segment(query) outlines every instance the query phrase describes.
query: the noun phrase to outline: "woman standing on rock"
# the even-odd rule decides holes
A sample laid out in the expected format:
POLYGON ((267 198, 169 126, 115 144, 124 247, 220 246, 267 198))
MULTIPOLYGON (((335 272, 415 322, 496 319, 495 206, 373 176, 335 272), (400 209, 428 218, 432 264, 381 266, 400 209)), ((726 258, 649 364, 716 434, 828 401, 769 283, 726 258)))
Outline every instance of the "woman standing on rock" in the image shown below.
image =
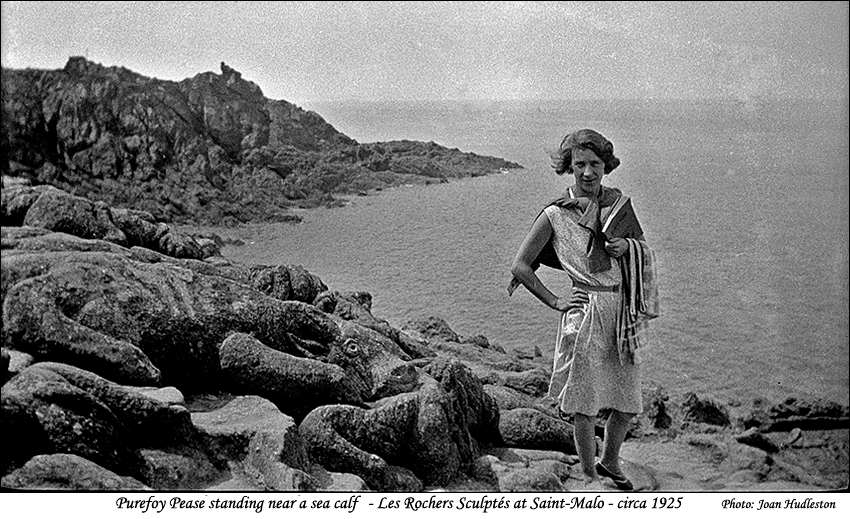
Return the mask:
POLYGON ((658 315, 658 301, 654 278, 654 260, 636 218, 628 218, 631 205, 618 189, 602 186, 602 179, 620 164, 610 141, 594 130, 584 129, 567 134, 552 159, 556 174, 571 173, 575 181, 563 196, 552 202, 540 213, 518 251, 511 269, 513 277, 508 293, 521 283, 543 303, 562 313, 557 335, 549 397, 557 399, 560 412, 575 415, 574 428, 575 442, 588 489, 600 486, 599 476, 610 478, 622 490, 632 490, 633 486, 620 467, 619 453, 631 419, 642 410, 638 347, 638 336, 648 320, 658 315), (540 263, 568 272, 572 282, 570 297, 556 296, 540 280, 535 272, 540 263), (606 426, 602 458, 597 463, 594 420, 602 409, 611 410, 606 426), (625 224, 618 231, 603 227, 614 214, 627 216, 612 219, 625 224))

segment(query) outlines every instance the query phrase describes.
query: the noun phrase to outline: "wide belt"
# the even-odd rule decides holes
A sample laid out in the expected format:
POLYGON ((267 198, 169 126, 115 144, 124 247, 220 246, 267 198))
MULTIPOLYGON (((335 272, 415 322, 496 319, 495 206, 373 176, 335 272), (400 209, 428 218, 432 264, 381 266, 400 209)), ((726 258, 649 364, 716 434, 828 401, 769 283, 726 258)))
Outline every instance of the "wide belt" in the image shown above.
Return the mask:
POLYGON ((585 291, 594 292, 619 292, 620 288, 620 285, 608 286, 600 286, 590 285, 574 280, 572 282, 574 288, 577 288, 585 291))

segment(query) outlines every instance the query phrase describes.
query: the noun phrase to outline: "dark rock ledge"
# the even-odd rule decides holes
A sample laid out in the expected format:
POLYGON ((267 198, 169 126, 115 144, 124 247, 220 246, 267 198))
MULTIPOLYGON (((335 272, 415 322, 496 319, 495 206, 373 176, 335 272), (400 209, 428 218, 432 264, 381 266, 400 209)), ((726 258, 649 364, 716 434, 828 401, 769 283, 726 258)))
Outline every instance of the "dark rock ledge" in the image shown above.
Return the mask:
MULTIPOLYGON (((53 187, 8 184, 2 188, 2 425, 6 447, 0 456, 4 489, 378 491, 437 489, 485 491, 571 491, 581 480, 569 423, 558 418, 545 394, 549 371, 546 359, 511 357, 483 336, 461 337, 439 318, 422 318, 397 328, 371 314, 370 294, 333 290, 299 265, 239 265, 220 256, 215 238, 181 234, 142 211, 121 210, 53 187)), ((672 399, 661 387, 645 389, 646 412, 636 420, 623 449, 624 469, 641 490, 817 490, 846 488, 848 479, 848 408, 834 403, 793 399, 734 407, 697 394, 672 399)))

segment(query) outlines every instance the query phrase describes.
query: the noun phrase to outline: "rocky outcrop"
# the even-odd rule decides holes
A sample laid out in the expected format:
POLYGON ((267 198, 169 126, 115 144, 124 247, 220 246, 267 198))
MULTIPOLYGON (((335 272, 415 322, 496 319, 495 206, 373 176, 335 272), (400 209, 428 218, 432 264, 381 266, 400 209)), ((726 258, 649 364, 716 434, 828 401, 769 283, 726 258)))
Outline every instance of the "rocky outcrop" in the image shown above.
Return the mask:
POLYGON ((33 455, 60 453, 75 454, 116 473, 142 480, 146 479, 148 467, 138 447, 170 447, 192 441, 192 430, 189 412, 181 406, 170 406, 128 390, 92 373, 66 364, 52 363, 37 363, 11 378, 2 388, 2 404, 4 425, 9 427, 7 439, 17 448, 5 450, 2 464, 5 472, 23 466, 33 455))
POLYGON ((218 246, 202 245, 196 238, 173 231, 169 225, 155 222, 152 214, 142 211, 109 208, 104 202, 94 203, 87 199, 73 195, 49 185, 35 186, 19 184, 3 188, 0 198, 0 216, 3 226, 16 226, 53 231, 86 239, 100 240, 127 247, 138 246, 177 258, 201 259, 220 254, 218 246))
POLYGON ((308 358, 302 358, 270 348, 250 335, 237 333, 226 338, 221 346, 220 355, 223 376, 222 387, 238 394, 258 395, 271 401, 284 413, 300 419, 315 407, 335 403, 362 404, 361 394, 353 387, 342 368, 334 364, 308 358))
POLYGON ((230 472, 228 488, 235 490, 234 485, 240 489, 285 490, 314 491, 320 487, 320 481, 310 473, 316 470, 312 466, 294 420, 281 412, 274 404, 258 396, 239 396, 232 398, 227 398, 219 408, 192 412, 192 420, 200 436, 210 449, 228 460, 230 472))
MULTIPOLYGON (((320 116, 282 100, 267 100, 259 86, 243 78, 240 73, 222 63, 220 73, 205 72, 177 83, 143 76, 121 67, 107 67, 73 56, 62 70, 2 70, 2 174, 24 177, 34 185, 52 184, 75 195, 150 214, 153 222, 187 222, 227 224, 251 221, 298 221, 290 207, 336 203, 332 193, 356 193, 409 183, 445 182, 449 178, 483 175, 521 166, 494 157, 484 157, 429 143, 406 141, 360 144, 335 129, 320 116)), ((97 213, 99 208, 72 208, 97 213)))
POLYGON ((693 393, 687 393, 683 404, 685 421, 699 423, 714 425, 724 427, 731 424, 728 412, 723 405, 718 403, 711 398, 701 397, 693 393))
POLYGON ((754 400, 751 412, 744 419, 744 425, 751 427, 755 427, 764 432, 790 431, 796 428, 807 430, 818 429, 850 429, 850 415, 846 406, 842 406, 836 403, 819 399, 800 400, 794 397, 790 397, 785 400, 775 404, 759 399, 754 400))
POLYGON ((85 458, 72 454, 61 454, 38 455, 29 460, 24 466, 10 473, 2 478, 2 484, 3 488, 26 490, 60 490, 91 491, 152 490, 132 477, 118 475, 85 458))
POLYGON ((513 447, 521 447, 542 450, 559 450, 571 454, 576 454, 572 425, 561 420, 550 416, 537 409, 525 408, 517 408, 501 413, 499 428, 505 445, 513 447))
POLYGON ((329 290, 318 294, 312 304, 327 313, 342 317, 344 320, 354 322, 364 327, 369 328, 391 339, 408 355, 414 358, 429 356, 434 356, 435 352, 428 346, 427 342, 417 339, 414 334, 410 334, 407 330, 400 331, 391 326, 387 321, 377 318, 371 314, 372 298, 371 294, 364 292, 342 292, 329 290))
POLYGON ((420 374, 420 387, 414 392, 408 392, 382 400, 372 409, 364 410, 349 406, 328 406, 315 409, 300 424, 301 433, 308 443, 308 452, 326 467, 359 475, 374 489, 386 491, 420 491, 426 486, 441 485, 448 483, 471 465, 482 452, 481 447, 497 444, 498 409, 469 371, 460 363, 441 360, 428 364, 420 374))
MULTIPOLYGON (((199 256, 162 243, 201 243, 194 237, 161 227, 145 214, 123 212, 56 189, 18 185, 3 192, 3 225, 0 229, 0 293, 2 297, 2 424, 8 448, 0 452, 3 488, 24 489, 136 490, 413 491, 437 489, 496 492, 568 491, 580 488, 581 479, 570 425, 547 398, 548 361, 511 357, 482 337, 462 338, 442 319, 424 317, 400 330, 371 314, 371 294, 333 290, 300 265, 239 265, 217 255, 214 247, 199 256), (46 195, 48 200, 32 220, 29 214, 46 195)), ((646 412, 635 421, 623 450, 623 468, 639 489, 834 489, 847 485, 847 406, 793 398, 779 403, 757 401, 747 410, 696 394, 676 399, 659 388, 645 389, 646 412)))

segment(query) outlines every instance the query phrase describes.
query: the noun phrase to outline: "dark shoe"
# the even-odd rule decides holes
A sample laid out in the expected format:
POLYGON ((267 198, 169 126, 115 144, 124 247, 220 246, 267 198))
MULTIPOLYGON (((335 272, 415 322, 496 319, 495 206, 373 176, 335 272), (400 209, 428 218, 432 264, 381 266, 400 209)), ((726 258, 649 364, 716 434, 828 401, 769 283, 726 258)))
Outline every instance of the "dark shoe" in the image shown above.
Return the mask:
POLYGON ((601 462, 597 462, 596 466, 595 466, 597 474, 601 476, 606 477, 612 480, 619 490, 632 491, 634 487, 630 480, 623 474, 617 474, 608 470, 601 462))

